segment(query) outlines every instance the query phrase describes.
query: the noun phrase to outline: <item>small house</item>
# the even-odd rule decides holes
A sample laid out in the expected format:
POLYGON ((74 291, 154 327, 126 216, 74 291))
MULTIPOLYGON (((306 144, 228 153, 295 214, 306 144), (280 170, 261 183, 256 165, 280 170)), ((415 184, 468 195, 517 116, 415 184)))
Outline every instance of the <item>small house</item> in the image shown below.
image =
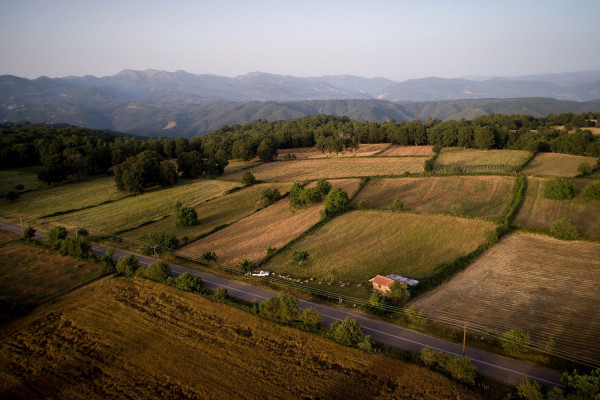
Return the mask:
POLYGON ((399 282, 405 285, 409 286, 413 286, 417 285, 420 281, 414 279, 403 277, 399 275, 392 274, 385 276, 377 275, 377 276, 369 280, 373 286, 373 290, 386 294, 389 290, 391 285, 395 282, 399 282))

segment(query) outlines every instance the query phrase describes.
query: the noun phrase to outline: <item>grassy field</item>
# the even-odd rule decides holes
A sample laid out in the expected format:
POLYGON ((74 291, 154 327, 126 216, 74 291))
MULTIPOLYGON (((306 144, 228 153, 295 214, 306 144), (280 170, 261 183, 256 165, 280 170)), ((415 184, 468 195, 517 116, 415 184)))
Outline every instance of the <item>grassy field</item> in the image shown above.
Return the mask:
POLYGON ((442 262, 451 261, 457 257, 473 251, 482 243, 484 230, 494 228, 493 224, 483 220, 377 211, 354 211, 339 216, 302 239, 269 260, 265 268, 302 279, 351 281, 362 283, 378 274, 384 275, 394 273, 418 279, 426 277, 442 262), (300 266, 292 260, 292 253, 297 250, 308 251, 309 259, 300 266))
POLYGON ((222 195, 224 191, 240 185, 236 183, 213 180, 197 180, 193 181, 185 181, 171 188, 157 189, 151 190, 143 194, 123 199, 119 201, 47 219, 51 222, 71 227, 83 227, 93 232, 114 233, 133 228, 149 221, 158 220, 172 213, 175 202, 179 201, 185 206, 193 206, 222 195))
POLYGON ((351 206, 355 206, 359 200, 365 199, 369 201, 371 208, 387 209, 397 197, 405 203, 405 209, 412 211, 443 213, 493 218, 500 216, 510 197, 515 178, 495 176, 449 176, 441 177, 396 178, 371 179, 352 202, 351 206))
MULTIPOLYGON (((311 180, 322 178, 338 178, 362 176, 391 175, 400 175, 407 171, 411 173, 422 173, 426 157, 386 158, 371 157, 367 158, 356 157, 350 158, 312 159, 308 160, 288 161, 265 163, 248 170, 253 173, 257 180, 268 181, 282 181, 280 182, 311 180)), ((228 177, 234 180, 240 180, 242 173, 238 172, 228 177)))
POLYGON ((433 146, 426 145, 422 146, 409 146, 391 145, 388 149, 376 155, 379 156, 425 156, 429 157, 433 156, 433 146))
POLYGON ((360 157, 371 156, 383 151, 390 147, 390 143, 379 143, 377 144, 360 144, 359 149, 351 151, 345 151, 337 153, 322 152, 315 147, 306 147, 286 149, 279 149, 277 160, 285 160, 288 154, 296 155, 296 159, 324 158, 347 157, 360 157))
POLYGON ((194 207, 199 217, 199 224, 194 226, 186 227, 175 227, 175 220, 173 215, 131 231, 126 232, 123 236, 135 239, 146 233, 152 232, 165 231, 175 235, 179 238, 186 236, 191 240, 209 232, 213 229, 219 226, 232 223, 246 217, 257 209, 262 207, 260 203, 260 192, 265 188, 276 187, 282 195, 288 191, 292 184, 290 183, 274 183, 272 184, 258 184, 200 204, 194 207))
POLYGON ((551 178, 528 177, 528 185, 524 203, 517 216, 514 222, 519 226, 548 230, 552 222, 560 218, 567 218, 572 220, 581 235, 592 238, 600 239, 600 200, 585 200, 583 197, 583 192, 586 186, 595 182, 599 182, 589 179, 574 179, 576 190, 576 196, 571 200, 557 200, 545 198, 543 194, 546 181, 551 178))
POLYGON ((8 169, 0 169, 0 194, 4 194, 12 189, 16 191, 15 186, 21 184, 24 186, 24 190, 30 190, 45 186, 45 184, 37 179, 37 174, 41 167, 26 167, 28 168, 8 169))
POLYGON ((590 157, 572 155, 555 153, 538 153, 528 165, 523 169, 523 173, 530 175, 553 176, 573 177, 577 175, 578 166, 583 162, 587 162, 592 166, 596 165, 598 159, 590 157))
POLYGON ((254 160, 247 161, 237 160, 230 160, 224 171, 224 175, 227 175, 235 173, 253 166, 259 165, 261 163, 256 159, 254 160))
POLYGON ((518 328, 530 333, 532 341, 544 347, 548 340, 553 339, 556 343, 556 350, 570 353, 599 362, 600 356, 600 297, 598 286, 600 279, 600 244, 563 241, 539 235, 515 234, 504 239, 478 259, 469 268, 457 275, 450 281, 415 301, 416 305, 423 308, 434 320, 439 317, 450 316, 480 327, 485 331, 494 330, 501 333, 514 328, 518 328))
POLYGON ((531 152, 520 150, 482 150, 462 148, 443 148, 436 160, 436 165, 455 166, 471 166, 498 165, 519 166, 525 163, 531 155, 531 152))
POLYGON ((69 295, 59 302, 36 312, 22 320, 2 328, 0 348, 0 392, 6 398, 18 399, 65 398, 107 399, 111 398, 148 399, 231 399, 235 398, 256 399, 276 398, 285 399, 409 398, 416 399, 483 399, 483 395, 455 384, 443 376, 418 366, 366 352, 341 346, 323 338, 264 320, 226 305, 212 302, 202 297, 141 279, 108 278, 69 295))
POLYGON ((0 294, 1 299, 11 305, 12 310, 8 311, 5 306, 0 313, 0 321, 27 311, 48 299, 95 278, 100 276, 100 265, 80 261, 70 257, 62 256, 54 251, 38 245, 24 243, 19 239, 20 235, 0 231, 0 294))

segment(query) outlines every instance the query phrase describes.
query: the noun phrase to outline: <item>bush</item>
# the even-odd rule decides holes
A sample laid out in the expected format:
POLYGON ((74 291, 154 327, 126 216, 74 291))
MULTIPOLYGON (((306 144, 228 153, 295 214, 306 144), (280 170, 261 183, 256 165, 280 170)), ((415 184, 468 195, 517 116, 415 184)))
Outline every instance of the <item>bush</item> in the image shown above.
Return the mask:
POLYGON ((437 352, 428 347, 424 347, 421 351, 420 356, 421 361, 423 362, 425 366, 429 367, 433 367, 437 362, 437 352))
POLYGON ((215 292, 212 297, 216 300, 221 302, 226 300, 228 296, 228 292, 226 288, 222 287, 219 287, 215 292))
POLYGON ((174 185, 178 180, 178 175, 176 167, 171 162, 167 161, 161 161, 159 167, 159 185, 162 187, 166 187, 174 185))
POLYGON ((487 229, 489 230, 485 230, 483 234, 484 238, 484 242, 486 246, 490 247, 497 243, 498 239, 498 235, 497 231, 492 229, 487 229))
POLYGON ((59 252, 63 255, 68 255, 79 258, 83 259, 87 259, 93 256, 92 250, 90 245, 85 238, 79 237, 74 237, 70 236, 61 241, 60 246, 59 252))
POLYGON ((187 272, 184 273, 175 279, 175 286, 180 290, 190 292, 201 292, 203 288, 203 279, 199 276, 193 275, 187 272))
POLYGON ((245 172, 244 172, 241 179, 241 183, 245 186, 250 186, 256 183, 256 180, 254 176, 251 172, 247 171, 245 172))
POLYGON ((414 305, 412 305, 406 309, 406 315, 410 323, 416 326, 423 326, 427 324, 427 319, 424 314, 423 310, 418 307, 414 305))
POLYGON ((322 195, 320 191, 316 188, 306 188, 308 189, 303 189, 301 193, 300 194, 300 200, 302 201, 303 205, 307 205, 317 203, 321 201, 322 197, 322 195))
POLYGON ((158 260, 148 266, 144 274, 146 278, 159 282, 164 283, 171 275, 171 270, 168 262, 163 260, 158 260))
POLYGON ((470 384, 474 384, 476 375, 476 368, 468 357, 463 357, 447 355, 447 357, 444 357, 441 365, 440 365, 443 369, 447 371, 451 378, 459 382, 470 384))
POLYGON ((357 204, 357 209, 360 210, 369 210, 370 208, 370 204, 368 200, 366 199, 361 199, 357 204))
POLYGON ((292 260, 296 262, 298 262, 298 266, 300 266, 302 262, 303 261, 308 259, 309 255, 307 251, 303 250, 295 250, 292 255, 292 260))
POLYGON ((565 178, 554 178, 547 181, 545 185, 544 191, 544 195, 546 198, 557 199, 561 200, 564 199, 572 199, 575 195, 575 187, 573 181, 565 178))
POLYGON ((344 212, 347 210, 347 206, 349 202, 349 198, 347 192, 340 188, 333 188, 328 194, 325 200, 325 210, 328 216, 330 216, 344 212))
POLYGON ((114 254, 114 250, 111 248, 107 248, 105 254, 101 257, 100 262, 101 262, 103 266, 102 271, 104 274, 117 272, 116 271, 115 267, 115 263, 113 259, 114 254))
POLYGON ((365 340, 366 336, 363 331, 361 325, 354 319, 347 317, 342 322, 338 321, 334 322, 330 327, 328 331, 328 336, 338 343, 350 347, 356 347, 357 345, 365 340))
POLYGON ((36 230, 33 227, 29 226, 23 230, 23 237, 28 240, 30 240, 34 238, 36 230))
POLYGON ((392 203, 390 207, 390 210, 394 212, 402 212, 404 209, 405 205, 404 201, 403 203, 400 199, 395 199, 392 203))
POLYGON ((512 329, 502 334, 500 339, 502 348, 506 351, 512 353, 522 353, 526 352, 528 347, 530 343, 530 336, 529 334, 518 329, 512 329))
POLYGON ((583 176, 592 173, 593 169, 591 165, 590 164, 586 162, 583 162, 579 164, 578 169, 578 175, 581 176, 583 176))
POLYGON ((259 314, 265 318, 273 320, 281 323, 288 324, 298 319, 299 318, 298 301, 295 297, 284 292, 280 292, 277 297, 273 297, 265 300, 259 303, 259 314))
POLYGON ((256 267, 256 264, 253 262, 247 259, 244 259, 244 260, 240 262, 239 267, 243 272, 249 272, 253 271, 256 267))
POLYGON ((520 398, 526 400, 544 400, 544 397, 541 391, 540 385, 535 381, 531 380, 524 376, 521 381, 517 388, 517 393, 520 398))
POLYGON ((280 200, 281 196, 280 191, 276 188, 264 188, 261 192, 261 203, 263 207, 266 207, 276 202, 276 201, 280 200))
POLYGON ((141 239, 145 244, 142 250, 143 253, 147 255, 153 254, 155 249, 157 254, 161 254, 177 248, 179 243, 175 235, 169 234, 163 230, 159 232, 152 232, 142 235, 141 239))
POLYGON ((439 154, 442 148, 443 147, 439 144, 437 144, 433 146, 432 150, 435 154, 439 154))
POLYGON ((318 311, 313 308, 309 307, 310 308, 307 308, 302 312, 300 316, 300 320, 308 327, 315 327, 319 325, 322 321, 323 317, 318 311))
POLYGON ((571 220, 564 218, 556 220, 550 225, 550 232, 554 237, 565 240, 574 240, 578 238, 579 234, 576 228, 571 220))
POLYGON ((202 257, 201 258, 207 261, 214 262, 216 262, 218 257, 217 258, 216 252, 212 251, 205 251, 202 255, 202 257))
POLYGON ((435 162, 434 158, 428 158, 424 163, 424 168, 425 172, 431 172, 434 170, 434 166, 435 162))
POLYGON ((278 250, 276 248, 269 245, 266 250, 267 257, 268 256, 272 256, 270 255, 276 254, 274 253, 278 250))
POLYGON ((116 272, 121 275, 128 276, 133 276, 136 272, 139 267, 139 261, 136 256, 132 255, 128 255, 120 258, 116 265, 116 272))
POLYGON ((327 180, 323 179, 319 179, 316 183, 316 184, 315 188, 322 194, 320 195, 326 196, 329 192, 331 189, 331 185, 327 180))
POLYGON ((46 244, 52 248, 59 249, 62 241, 66 238, 68 233, 66 228, 61 226, 57 226, 46 232, 45 236, 46 244))
POLYGON ((10 201, 11 202, 15 202, 19 197, 19 193, 12 190, 6 193, 6 199, 10 201))
POLYGON ((409 301, 410 297, 410 293, 407 286, 405 284, 396 281, 390 285, 389 289, 386 295, 388 303, 392 305, 397 307, 401 307, 409 301))
POLYGON ((198 217, 197 213, 195 209, 191 207, 182 207, 181 203, 177 202, 174 208, 175 218, 175 222, 177 227, 186 227, 193 226, 198 224, 198 217))
POLYGON ((593 183, 587 186, 584 191, 584 198, 587 200, 600 200, 600 182, 596 182, 598 183, 593 183))

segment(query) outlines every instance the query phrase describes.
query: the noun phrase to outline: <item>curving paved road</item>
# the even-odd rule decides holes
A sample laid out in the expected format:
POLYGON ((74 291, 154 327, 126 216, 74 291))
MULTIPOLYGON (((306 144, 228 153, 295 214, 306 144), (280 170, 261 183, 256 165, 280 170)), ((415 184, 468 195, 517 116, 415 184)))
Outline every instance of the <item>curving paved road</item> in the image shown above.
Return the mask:
MULTIPOLYGON (((366 316, 341 307, 315 303, 299 299, 300 308, 313 307, 321 313, 328 324, 349 317, 356 319, 362 326, 364 331, 376 341, 391 346, 420 353, 421 348, 428 347, 454 355, 462 356, 462 345, 457 344, 427 335, 393 324, 366 316)), ((523 376, 547 385, 560 385, 561 373, 557 371, 530 365, 480 350, 467 348, 466 355, 471 358, 479 373, 511 385, 518 385, 523 376)), ((202 277, 206 288, 213 290, 219 287, 225 287, 231 296, 248 301, 256 300, 260 301, 267 298, 276 296, 277 292, 271 291, 237 282, 194 270, 175 264, 170 264, 172 276, 178 276, 186 272, 202 277)), ((115 260, 124 255, 134 254, 138 257, 141 265, 147 266, 154 261, 152 257, 141 255, 127 251, 114 249, 114 256, 115 260)), ((22 227, 11 223, 0 221, 0 229, 21 234, 22 227)), ((105 253, 106 248, 102 246, 93 244, 92 248, 95 255, 100 256, 105 253)), ((43 239, 43 232, 37 230, 36 239, 43 239)))

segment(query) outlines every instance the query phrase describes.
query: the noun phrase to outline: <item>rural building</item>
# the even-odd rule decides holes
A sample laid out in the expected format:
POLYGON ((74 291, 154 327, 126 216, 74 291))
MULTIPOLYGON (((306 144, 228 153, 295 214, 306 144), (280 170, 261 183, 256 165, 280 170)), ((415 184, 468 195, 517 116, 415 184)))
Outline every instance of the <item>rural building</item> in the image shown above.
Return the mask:
POLYGON ((385 294, 389 291, 390 286, 395 282, 400 282, 408 286, 413 286, 417 285, 420 281, 414 279, 408 278, 399 275, 391 274, 390 275, 384 276, 378 275, 370 280, 371 283, 372 281, 373 289, 385 294))

